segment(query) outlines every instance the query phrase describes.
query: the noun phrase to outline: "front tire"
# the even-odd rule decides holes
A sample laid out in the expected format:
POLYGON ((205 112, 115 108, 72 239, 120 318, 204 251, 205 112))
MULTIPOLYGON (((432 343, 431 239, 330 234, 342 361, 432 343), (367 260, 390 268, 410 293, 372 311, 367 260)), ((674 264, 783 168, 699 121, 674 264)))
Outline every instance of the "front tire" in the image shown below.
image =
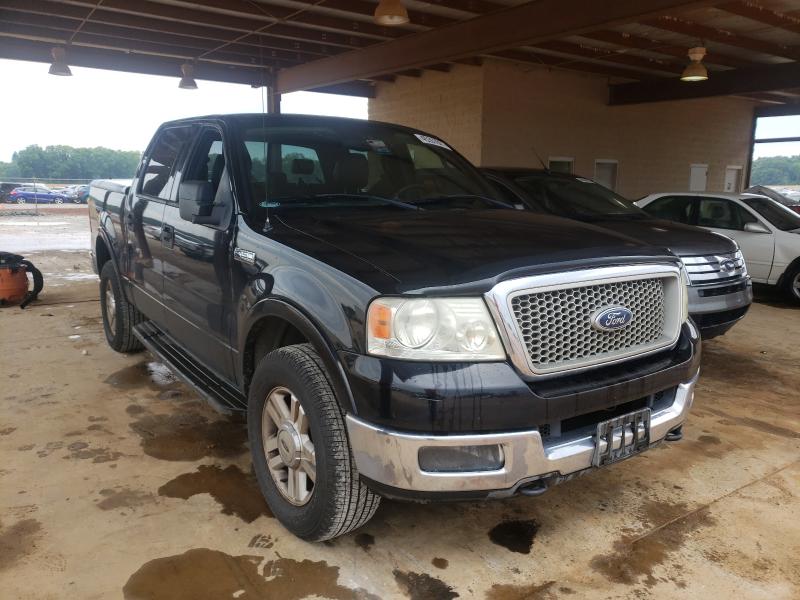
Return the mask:
POLYGON ((248 430, 254 468, 263 495, 276 518, 293 534, 308 541, 324 541, 347 533, 366 523, 378 508, 380 498, 360 481, 347 436, 344 417, 319 356, 310 344, 301 344, 277 349, 263 358, 257 366, 251 383, 248 401, 248 430))
POLYGON ((133 328, 144 320, 143 314, 127 301, 123 293, 118 275, 110 259, 103 264, 100 274, 100 303, 105 335, 109 345, 116 351, 122 353, 140 352, 144 347, 133 332, 133 328))
POLYGON ((800 305, 800 266, 798 266, 787 273, 784 285, 784 289, 786 293, 793 302, 800 305))

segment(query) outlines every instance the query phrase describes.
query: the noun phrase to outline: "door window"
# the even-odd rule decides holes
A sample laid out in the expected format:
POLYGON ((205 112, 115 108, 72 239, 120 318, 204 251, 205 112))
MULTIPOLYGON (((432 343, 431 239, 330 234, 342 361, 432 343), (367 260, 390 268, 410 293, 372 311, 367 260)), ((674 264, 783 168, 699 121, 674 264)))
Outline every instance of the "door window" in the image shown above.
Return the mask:
POLYGON ((746 210, 732 201, 722 198, 716 198, 700 197, 699 201, 697 225, 705 227, 733 230, 743 230, 746 223, 751 222, 757 222, 757 219, 746 210))
POLYGON ((223 151, 223 144, 221 134, 218 130, 209 128, 202 132, 182 179, 186 181, 206 181, 211 184, 212 188, 211 198, 215 198, 225 171, 225 159, 223 151))
POLYGON ((166 128, 159 135, 151 149, 140 180, 140 193, 150 196, 163 199, 169 199, 174 173, 174 168, 179 156, 189 140, 191 132, 191 126, 166 128))
POLYGON ((646 212, 658 218, 688 224, 690 223, 692 201, 692 197, 688 196, 666 196, 657 199, 643 208, 646 212))

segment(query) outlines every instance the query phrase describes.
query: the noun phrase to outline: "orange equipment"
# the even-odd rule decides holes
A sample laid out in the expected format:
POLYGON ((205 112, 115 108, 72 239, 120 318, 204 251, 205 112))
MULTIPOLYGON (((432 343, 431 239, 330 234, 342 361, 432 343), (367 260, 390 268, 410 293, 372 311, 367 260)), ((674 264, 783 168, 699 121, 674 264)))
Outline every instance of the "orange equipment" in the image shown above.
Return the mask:
POLYGON ((31 263, 21 256, 0 251, 0 305, 21 303, 20 307, 24 309, 30 302, 36 299, 43 286, 43 277, 40 271, 31 263), (33 275, 34 283, 34 289, 29 291, 28 271, 33 275))

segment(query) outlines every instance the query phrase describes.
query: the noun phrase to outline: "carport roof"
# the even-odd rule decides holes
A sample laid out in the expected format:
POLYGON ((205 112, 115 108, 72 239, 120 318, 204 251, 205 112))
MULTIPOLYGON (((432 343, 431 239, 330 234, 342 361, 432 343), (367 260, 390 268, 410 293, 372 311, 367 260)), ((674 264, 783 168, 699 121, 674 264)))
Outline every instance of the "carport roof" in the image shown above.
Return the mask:
POLYGON ((541 0, 526 2, 519 0, 405 0, 411 23, 396 28, 374 24, 372 16, 378 0, 32 0, 4 0, 0 13, 0 57, 48 62, 53 45, 67 46, 69 64, 152 74, 179 76, 179 64, 193 61, 197 78, 270 86, 280 93, 309 89, 372 97, 375 82, 420 76, 425 70, 447 71, 455 64, 479 64, 486 57, 547 67, 592 73, 609 78, 611 104, 718 95, 745 95, 773 105, 800 102, 800 0, 723 1, 693 0, 541 0), (679 82, 679 76, 688 61, 686 51, 696 45, 706 45, 709 80, 698 85, 679 82))

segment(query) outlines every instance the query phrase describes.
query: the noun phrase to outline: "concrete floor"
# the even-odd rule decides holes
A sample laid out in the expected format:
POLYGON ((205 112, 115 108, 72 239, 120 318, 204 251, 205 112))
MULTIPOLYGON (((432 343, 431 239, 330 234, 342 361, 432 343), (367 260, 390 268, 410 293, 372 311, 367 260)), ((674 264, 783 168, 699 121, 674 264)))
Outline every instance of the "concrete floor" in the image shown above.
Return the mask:
POLYGON ((95 281, 90 278, 86 252, 29 253, 50 277, 42 299, 27 310, 0 308, 0 596, 4 599, 191 599, 408 598, 415 599, 484 598, 491 600, 542 598, 800 598, 800 390, 800 311, 770 294, 728 336, 705 344, 704 368, 684 440, 559 486, 538 499, 518 498, 500 502, 423 505, 384 502, 373 521, 354 534, 327 544, 307 544, 292 537, 271 517, 252 480, 244 425, 218 417, 147 354, 123 356, 108 349, 102 332, 95 281))

